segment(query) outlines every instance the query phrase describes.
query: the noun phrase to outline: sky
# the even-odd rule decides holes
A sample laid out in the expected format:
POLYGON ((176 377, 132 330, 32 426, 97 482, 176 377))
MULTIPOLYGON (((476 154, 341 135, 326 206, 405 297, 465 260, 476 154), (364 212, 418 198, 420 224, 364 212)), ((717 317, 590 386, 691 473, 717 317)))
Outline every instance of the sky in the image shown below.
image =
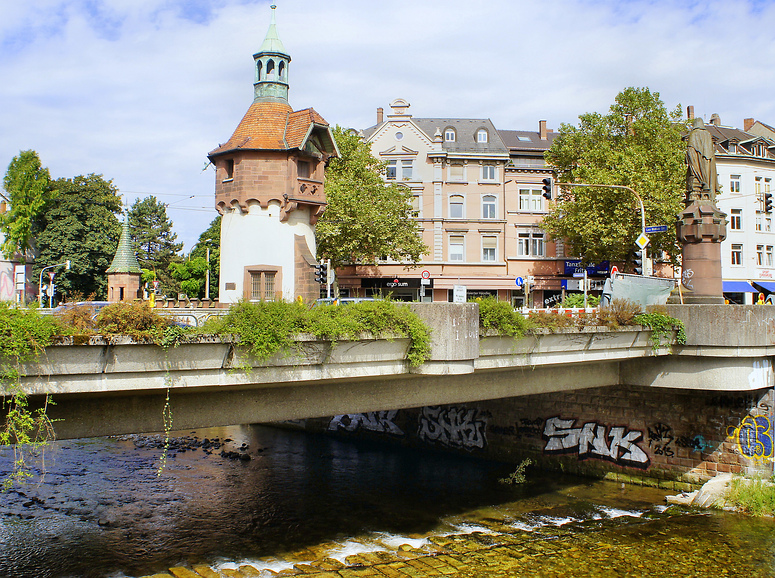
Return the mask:
MULTIPOLYGON (((490 118, 498 129, 537 130, 540 119, 556 130, 562 123, 577 124, 579 114, 607 111, 619 91, 632 85, 657 91, 668 108, 694 106, 697 117, 719 113, 722 124, 742 128, 745 117, 775 125, 775 0, 396 0, 377 2, 366 0, 276 0, 277 31, 291 58, 289 103, 297 110, 311 106, 331 124, 360 129, 376 124, 376 110, 401 97, 411 103, 410 113, 419 117, 490 118)), ((268 30, 272 1, 263 0, 0 0, 0 168, 2 173, 18 151, 35 149, 54 179, 96 173, 112 181, 128 204, 152 194, 164 203, 187 253, 214 217, 214 173, 206 154, 228 139, 253 99, 253 57, 268 30)))

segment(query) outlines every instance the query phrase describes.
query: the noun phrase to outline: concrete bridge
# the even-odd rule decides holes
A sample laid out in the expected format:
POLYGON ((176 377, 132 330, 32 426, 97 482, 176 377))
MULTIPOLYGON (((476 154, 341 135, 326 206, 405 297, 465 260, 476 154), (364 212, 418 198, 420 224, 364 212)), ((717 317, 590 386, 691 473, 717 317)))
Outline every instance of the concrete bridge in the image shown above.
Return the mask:
POLYGON ((22 387, 35 401, 50 393, 57 404, 49 408, 58 439, 163 431, 162 411, 169 388, 174 430, 247 423, 257 423, 497 399, 615 385, 722 391, 753 391, 774 385, 771 360, 775 352, 775 308, 764 306, 725 306, 697 305, 669 307, 669 313, 687 323, 687 345, 652 347, 650 332, 639 327, 567 329, 553 333, 543 329, 518 341, 508 337, 479 334, 477 304, 412 304, 413 308, 433 330, 432 354, 427 363, 413 368, 404 360, 409 340, 364 339, 333 344, 302 335, 296 348, 259 363, 237 344, 216 337, 164 351, 158 346, 95 338, 87 345, 59 345, 48 348, 38 361, 22 367, 22 387))

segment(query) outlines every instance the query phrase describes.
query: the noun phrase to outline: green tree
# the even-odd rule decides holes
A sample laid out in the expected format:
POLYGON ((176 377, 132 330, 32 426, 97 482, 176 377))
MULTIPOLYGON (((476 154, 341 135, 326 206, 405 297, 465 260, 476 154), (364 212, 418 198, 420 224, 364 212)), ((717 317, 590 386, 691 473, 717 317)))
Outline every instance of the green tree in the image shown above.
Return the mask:
POLYGON ((191 298, 196 297, 201 298, 205 297, 206 289, 206 278, 208 266, 207 257, 209 248, 210 288, 209 297, 214 300, 218 295, 218 289, 220 254, 220 239, 221 217, 219 214, 210 224, 208 228, 201 235, 185 261, 178 263, 171 263, 170 272, 173 277, 180 282, 181 290, 191 298))
POLYGON ((412 195, 409 188, 395 183, 386 184, 382 178, 386 165, 372 156, 369 146, 356 135, 338 126, 333 131, 341 156, 330 160, 326 173, 325 191, 328 204, 325 212, 316 225, 316 237, 319 257, 331 259, 333 266, 358 262, 373 263, 383 257, 415 263, 428 249, 421 239, 419 224, 412 217, 412 195))
POLYGON ((121 226, 117 215, 121 210, 121 200, 111 180, 106 181, 101 175, 90 174, 69 179, 58 179, 51 184, 57 193, 55 198, 49 202, 33 228, 39 252, 33 272, 34 279, 38 280, 41 268, 71 260, 71 270, 56 270, 55 284, 60 295, 72 296, 77 293, 85 297, 94 294, 99 299, 105 299, 107 294, 107 279, 106 272, 114 257, 121 231, 121 226))
POLYGON ((43 167, 37 153, 32 150, 27 150, 14 157, 8 167, 3 183, 11 208, 0 217, 0 229, 5 237, 2 246, 2 254, 9 259, 19 252, 23 261, 33 247, 33 233, 34 221, 42 212, 45 206, 53 197, 49 170, 43 167))
POLYGON ((176 243, 177 235, 172 230, 173 224, 167 215, 166 210, 167 205, 158 201, 154 196, 149 196, 141 200, 137 199, 132 205, 129 212, 129 224, 137 255, 138 261, 141 267, 155 272, 160 283, 159 291, 163 294, 170 294, 177 293, 180 284, 170 275, 169 268, 171 263, 182 261, 178 254, 184 243, 176 243))
MULTIPOLYGON (((650 234, 649 253, 659 256, 664 250, 673 262, 680 253, 674 227, 675 217, 682 207, 685 173, 684 157, 685 148, 680 135, 686 126, 680 122, 680 105, 669 113, 658 95, 647 88, 630 88, 619 93, 607 114, 587 113, 580 116, 579 127, 562 123, 559 135, 545 155, 547 162, 556 167, 558 182, 621 185, 634 189, 643 200, 647 225, 668 225, 668 233, 650 234)), ((554 238, 564 239, 569 255, 579 256, 587 262, 609 260, 630 261, 636 248, 634 242, 641 230, 641 219, 638 201, 630 191, 604 188, 565 187, 559 193, 557 203, 543 221, 543 227, 554 238)))

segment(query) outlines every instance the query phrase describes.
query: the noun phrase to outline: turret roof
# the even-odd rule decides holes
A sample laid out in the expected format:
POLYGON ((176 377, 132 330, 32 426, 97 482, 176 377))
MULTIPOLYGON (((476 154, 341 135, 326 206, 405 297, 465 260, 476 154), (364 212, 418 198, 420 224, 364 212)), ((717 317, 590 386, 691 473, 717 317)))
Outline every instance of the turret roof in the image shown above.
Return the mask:
POLYGON ((129 231, 128 219, 124 219, 121 235, 116 252, 110 267, 107 269, 106 273, 135 273, 139 274, 142 272, 132 247, 129 231))

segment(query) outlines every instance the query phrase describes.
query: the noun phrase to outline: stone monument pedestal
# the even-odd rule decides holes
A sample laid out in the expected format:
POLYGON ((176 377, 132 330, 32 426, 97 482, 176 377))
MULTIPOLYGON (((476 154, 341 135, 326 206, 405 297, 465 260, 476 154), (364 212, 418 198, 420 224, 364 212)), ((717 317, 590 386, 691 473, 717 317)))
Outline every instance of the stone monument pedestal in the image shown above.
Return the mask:
POLYGON ((721 243, 726 237, 726 214, 722 212, 710 200, 696 200, 689 203, 682 213, 678 214, 677 235, 683 246, 682 271, 682 286, 690 292, 684 294, 684 302, 690 304, 724 304, 722 283, 721 262, 721 243))

